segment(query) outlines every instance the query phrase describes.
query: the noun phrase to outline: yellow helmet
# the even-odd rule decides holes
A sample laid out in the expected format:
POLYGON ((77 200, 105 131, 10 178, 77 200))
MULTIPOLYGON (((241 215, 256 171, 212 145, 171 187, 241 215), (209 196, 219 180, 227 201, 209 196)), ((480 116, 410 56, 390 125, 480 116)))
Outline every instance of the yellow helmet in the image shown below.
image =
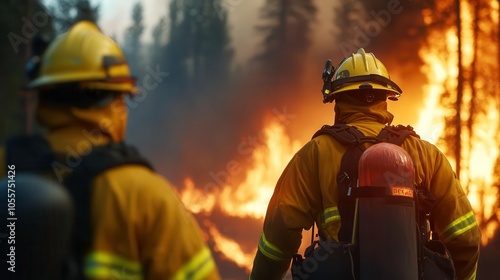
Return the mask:
POLYGON ((324 99, 324 103, 331 102, 336 99, 337 94, 362 89, 372 89, 378 91, 385 91, 386 95, 382 98, 388 98, 391 100, 398 100, 403 91, 390 79, 388 71, 382 62, 375 57, 373 53, 366 53, 364 49, 360 48, 357 52, 343 59, 333 74, 333 69, 328 62, 324 72, 323 77, 325 84, 322 91, 324 99))
POLYGON ((78 83, 80 87, 90 89, 104 90, 126 92, 136 92, 135 83, 135 78, 131 77, 129 68, 125 57, 116 42, 102 33, 96 25, 87 21, 80 21, 73 26, 67 33, 63 34, 54 40, 47 48, 42 57, 40 71, 37 78, 28 84, 28 87, 34 89, 41 89, 54 87, 59 84, 74 83, 78 83))

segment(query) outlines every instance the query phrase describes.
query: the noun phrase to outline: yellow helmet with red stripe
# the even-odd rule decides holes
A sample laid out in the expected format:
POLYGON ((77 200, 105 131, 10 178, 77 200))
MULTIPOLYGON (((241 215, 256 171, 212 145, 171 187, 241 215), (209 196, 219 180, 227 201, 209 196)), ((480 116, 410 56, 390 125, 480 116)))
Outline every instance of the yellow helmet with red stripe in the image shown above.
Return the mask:
POLYGON ((83 88, 102 90, 126 92, 135 92, 135 78, 130 75, 130 70, 124 55, 118 45, 114 40, 103 34, 95 24, 87 21, 82 21, 77 23, 66 33, 61 35, 52 42, 45 51, 42 57, 40 69, 37 78, 30 82, 28 87, 34 89, 40 89, 56 87, 60 84, 77 83, 83 88))

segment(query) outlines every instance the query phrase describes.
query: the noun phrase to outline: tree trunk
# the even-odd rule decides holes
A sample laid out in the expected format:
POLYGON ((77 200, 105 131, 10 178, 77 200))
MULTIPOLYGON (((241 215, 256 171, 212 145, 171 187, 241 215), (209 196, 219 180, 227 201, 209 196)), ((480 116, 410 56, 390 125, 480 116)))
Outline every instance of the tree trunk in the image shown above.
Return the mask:
POLYGON ((457 27, 458 49, 457 48, 458 61, 457 94, 456 102, 455 129, 456 127, 455 136, 455 151, 454 151, 456 163, 455 167, 457 178, 460 178, 461 160, 461 121, 461 111, 463 95, 463 85, 464 79, 462 61, 462 37, 461 15, 461 5, 460 0, 456 0, 456 23, 457 27))

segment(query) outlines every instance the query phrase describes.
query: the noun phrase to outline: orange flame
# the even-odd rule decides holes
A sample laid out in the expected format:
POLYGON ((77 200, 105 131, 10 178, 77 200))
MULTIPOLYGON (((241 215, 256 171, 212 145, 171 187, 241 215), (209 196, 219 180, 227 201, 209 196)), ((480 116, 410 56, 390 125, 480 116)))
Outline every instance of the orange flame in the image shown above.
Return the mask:
POLYGON ((220 252, 225 258, 233 262, 240 267, 245 269, 248 273, 251 271, 254 255, 255 257, 255 252, 249 253, 245 252, 237 242, 232 239, 221 234, 214 224, 207 221, 206 220, 205 225, 208 226, 208 231, 215 243, 214 248, 215 252, 220 252))
MULTIPOLYGON (((263 219, 265 215, 269 201, 273 193, 275 185, 282 171, 295 152, 299 149, 300 145, 297 141, 291 141, 286 134, 283 124, 277 120, 273 120, 263 129, 263 142, 254 149, 250 158, 251 166, 246 173, 242 182, 238 184, 230 184, 231 180, 220 188, 207 193, 197 188, 190 178, 185 178, 185 184, 180 194, 182 200, 188 209, 195 213, 202 213, 209 215, 217 207, 228 216, 244 218, 263 219)), ((214 224, 206 223, 210 235, 215 242, 215 249, 237 265, 249 271, 252 264, 255 252, 247 253, 243 251, 238 243, 229 237, 223 236, 217 229, 214 224)))
POLYGON ((290 141, 286 134, 282 125, 279 122, 273 121, 264 129, 265 142, 254 150, 252 157, 253 167, 249 169, 243 182, 235 187, 228 185, 224 187, 221 194, 221 198, 224 202, 221 208, 225 213, 241 217, 264 218, 267 206, 274 190, 275 185, 279 177, 285 166, 299 147, 299 143, 290 141))
MULTIPOLYGON (((423 86, 424 92, 427 92, 425 107, 421 110, 419 121, 415 128, 422 138, 436 144, 440 134, 444 129, 444 118, 447 114, 447 110, 439 104, 439 98, 441 94, 447 88, 456 88, 456 83, 454 79, 458 73, 456 68, 457 62, 456 57, 450 57, 445 54, 456 52, 456 48, 452 47, 457 45, 455 31, 450 29, 444 32, 445 43, 450 49, 443 51, 441 45, 438 49, 434 44, 432 47, 423 47, 420 52, 420 55, 424 61, 424 65, 420 71, 427 74, 428 84, 423 86)), ((437 32, 432 32, 429 37, 429 40, 439 42, 438 38, 442 38, 444 35, 437 32)))
POLYGON ((189 206, 189 210, 194 213, 205 213, 210 214, 214 207, 216 200, 215 194, 206 194, 200 190, 195 187, 194 182, 189 178, 184 179, 184 186, 183 190, 180 194, 181 199, 185 205, 189 206))
MULTIPOLYGON (((496 209, 495 205, 498 194, 498 189, 493 187, 493 177, 496 159, 499 155, 498 140, 498 129, 500 122, 500 118, 498 110, 498 101, 494 97, 487 105, 481 104, 481 109, 471 108, 471 100, 484 96, 488 94, 484 81, 464 82, 461 118, 462 123, 466 123, 471 116, 469 110, 474 110, 473 127, 462 126, 461 144, 462 148, 461 167, 461 182, 475 211, 478 222, 483 232, 482 242, 485 246, 498 230, 498 221, 500 217, 500 209, 496 209)), ((425 108, 421 112, 419 123, 416 127, 423 138, 437 145, 441 150, 445 150, 445 143, 438 142, 445 128, 444 119, 456 113, 453 108, 449 109, 440 104, 440 98, 444 92, 456 92, 458 75, 458 61, 457 50, 458 42, 457 31, 454 26, 443 30, 433 29, 428 38, 430 44, 421 48, 420 55, 425 64, 421 70, 427 74, 428 82, 423 88, 427 92, 425 108)), ((471 70, 474 66, 474 55, 480 56, 490 50, 474 49, 476 39, 473 32, 474 24, 479 24, 473 20, 473 5, 461 0, 461 19, 462 68, 471 70)), ((489 19, 494 25, 498 25, 498 5, 497 1, 491 1, 490 5, 493 16, 489 19)), ((423 10, 424 22, 429 25, 432 23, 432 12, 423 10)), ((454 167, 456 159, 450 157, 450 162, 454 167)), ((490 63, 492 64, 496 61, 482 61, 483 64, 490 63)), ((492 41, 488 47, 499 44, 492 41)), ((498 70, 498 65, 492 67, 498 70)), ((440 12, 436 11, 436 15, 440 12)))

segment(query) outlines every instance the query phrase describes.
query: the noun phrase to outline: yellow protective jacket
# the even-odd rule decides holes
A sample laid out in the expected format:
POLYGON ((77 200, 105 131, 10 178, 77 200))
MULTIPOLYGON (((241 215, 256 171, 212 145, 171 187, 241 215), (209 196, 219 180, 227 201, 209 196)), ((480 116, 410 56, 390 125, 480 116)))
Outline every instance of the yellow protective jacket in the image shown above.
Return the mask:
MULTIPOLYGON (((269 204, 250 279, 258 280, 267 279, 281 279, 288 269, 291 258, 301 245, 302 229, 308 229, 316 222, 322 234, 330 240, 338 241, 338 235, 340 227, 340 217, 337 206, 338 205, 337 174, 340 169, 341 157, 347 149, 330 136, 322 135, 311 140, 296 153, 287 166, 279 179, 269 204)), ((432 212, 434 224, 434 230, 447 247, 454 262, 458 279, 475 279, 480 245, 480 231, 470 204, 446 157, 432 144, 414 137, 410 137, 401 145, 411 156, 415 166, 415 183, 426 188, 438 200, 432 212)), ((357 127, 365 136, 376 136, 386 124, 391 122, 393 117, 386 109, 386 102, 381 102, 369 108, 344 103, 336 105, 336 121, 357 127)))
MULTIPOLYGON (((168 181, 146 167, 135 165, 123 165, 103 172, 94 178, 92 186, 91 211, 92 245, 85 259, 84 273, 88 279, 145 279, 149 280, 166 279, 220 279, 215 263, 195 219, 184 207, 177 194, 168 181)), ((66 162, 60 162, 72 169, 80 156, 86 154, 92 145, 100 145, 112 141, 122 141, 125 133, 126 117, 126 108, 123 100, 120 96, 109 106, 101 108, 82 109, 74 108, 52 108, 41 105, 38 109, 37 116, 40 123, 49 129, 47 138, 54 152, 67 155, 66 162)), ((67 168, 61 168, 60 173, 66 172, 67 168)))

